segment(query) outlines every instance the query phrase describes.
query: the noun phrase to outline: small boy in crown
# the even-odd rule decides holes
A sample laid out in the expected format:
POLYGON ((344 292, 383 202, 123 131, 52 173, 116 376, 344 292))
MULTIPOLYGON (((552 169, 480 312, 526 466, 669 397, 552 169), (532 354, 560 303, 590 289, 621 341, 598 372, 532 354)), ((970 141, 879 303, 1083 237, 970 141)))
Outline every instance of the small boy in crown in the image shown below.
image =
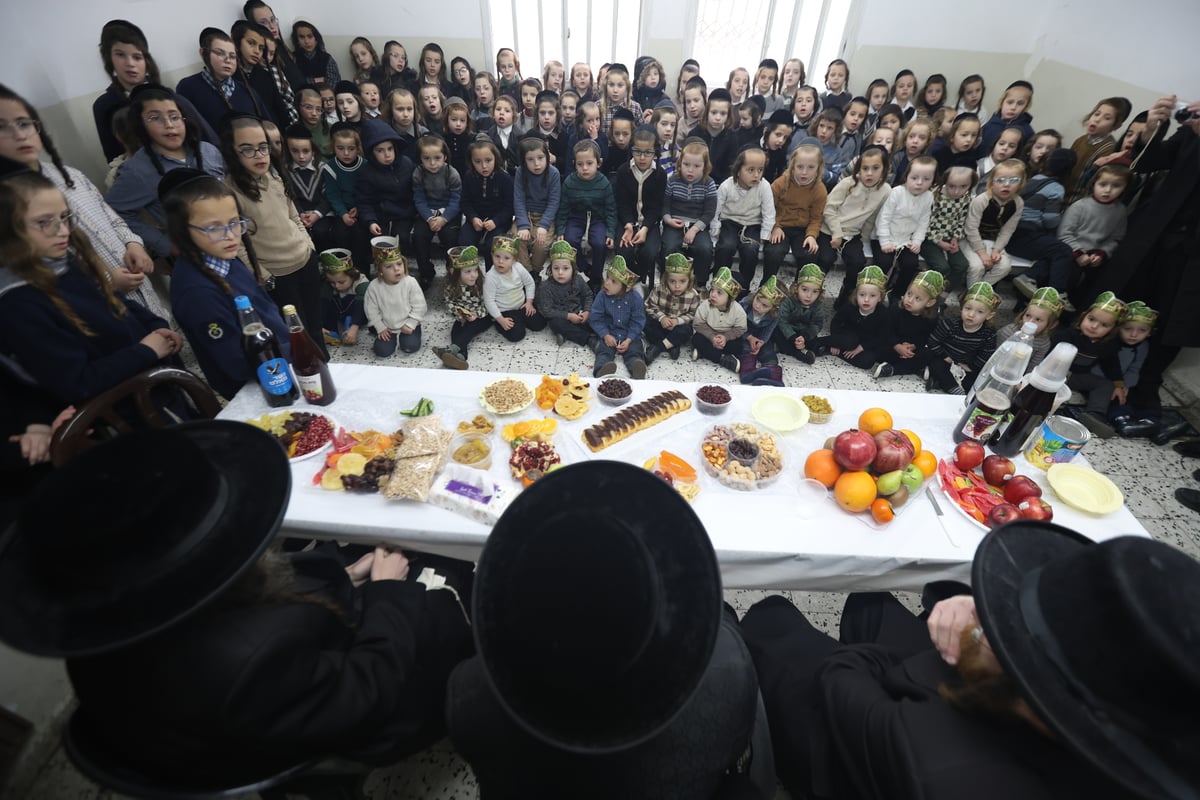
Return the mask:
POLYGON ((407 263, 398 246, 374 248, 376 278, 369 283, 364 299, 364 308, 369 325, 377 337, 372 348, 377 357, 391 357, 398 350, 410 355, 420 349, 422 336, 421 323, 427 311, 427 304, 422 290, 416 279, 408 274, 407 263))
POLYGON ((779 352, 791 354, 806 364, 814 364, 816 356, 813 348, 824 322, 824 308, 820 301, 823 295, 823 284, 825 276, 818 265, 810 263, 801 267, 791 291, 780 307, 774 339, 779 352))
POLYGON ((742 288, 733 276, 729 267, 721 267, 711 280, 708 295, 699 305, 695 316, 692 361, 702 356, 736 373, 740 370, 740 357, 744 351, 747 322, 745 311, 736 299, 742 288))
POLYGON ((483 300, 489 316, 493 319, 501 335, 509 341, 515 342, 524 339, 526 330, 539 331, 546 327, 546 321, 534 307, 536 285, 529 271, 516 260, 517 248, 516 241, 509 237, 497 236, 492 239, 492 269, 486 274, 483 289, 483 300))
POLYGON ((369 282, 354 266, 350 251, 341 249, 321 251, 319 258, 321 270, 326 279, 326 285, 322 290, 322 323, 324 340, 327 345, 356 345, 359 330, 367 324, 364 301, 369 282))
POLYGON ((935 387, 948 394, 965 395, 964 385, 972 385, 978 373, 996 349, 995 331, 990 323, 1000 302, 1000 298, 988 282, 980 281, 969 287, 963 298, 959 314, 942 316, 921 355, 926 365, 924 372, 927 392, 935 387))
POLYGON ((692 323, 701 301, 699 292, 695 289, 691 258, 677 252, 668 255, 665 261, 664 279, 652 289, 645 302, 646 322, 644 332, 646 343, 646 362, 651 363, 660 355, 668 352, 673 360, 677 360, 683 347, 691 340, 693 333, 692 323))
POLYGON ((887 317, 880 309, 887 283, 887 277, 881 268, 875 265, 868 265, 861 270, 857 276, 853 302, 847 303, 835 312, 828 335, 816 339, 813 343, 817 355, 834 355, 861 369, 870 370, 887 347, 887 317))
MULTIPOLYGON (((1107 413, 1108 419, 1117 433, 1124 437, 1147 436, 1157 431, 1160 414, 1159 408, 1139 408, 1132 403, 1129 394, 1139 383, 1140 371, 1149 353, 1150 347, 1149 338, 1153 331, 1159 313, 1141 301, 1132 301, 1126 305, 1119 324, 1118 339, 1121 344, 1117 352, 1124 384, 1121 389, 1114 389, 1114 396, 1107 413)), ((1092 374, 1103 376, 1102 369, 1097 365, 1092 368, 1092 374)))
POLYGON ((645 379, 647 368, 643 350, 642 335, 646 319, 642 296, 631 290, 640 277, 629 270, 623 257, 617 255, 605 270, 602 291, 598 293, 592 303, 589 322, 596 335, 594 377, 612 375, 616 370, 615 356, 621 355, 632 379, 645 379))
POLYGON ((1098 295, 1091 305, 1076 321, 1075 326, 1060 332, 1056 339, 1076 345, 1077 351, 1067 383, 1072 390, 1083 394, 1088 398, 1084 407, 1066 407, 1064 412, 1083 424, 1098 438, 1111 438, 1116 430, 1108 424, 1106 416, 1111 400, 1118 400, 1123 403, 1127 392, 1118 355, 1121 344, 1118 334, 1118 326, 1126 310, 1126 305, 1109 290, 1098 295))
POLYGON ((779 366, 778 354, 773 339, 778 323, 778 309, 786 297, 786 292, 777 285, 777 276, 771 276, 762 282, 756 291, 739 301, 747 316, 747 331, 744 336, 745 350, 740 357, 739 374, 742 383, 750 383, 764 379, 782 385, 782 370, 779 366))
POLYGON ((1064 309, 1064 304, 1057 290, 1049 285, 1035 290, 1024 311, 1007 325, 997 330, 996 339, 998 343, 1005 342, 1019 331, 1025 323, 1030 322, 1036 325, 1032 346, 1033 352, 1027 370, 1032 371, 1049 353, 1053 345, 1051 335, 1057 326, 1060 316, 1064 309))
POLYGON ((924 270, 915 276, 901 298, 887 309, 888 328, 886 333, 888 349, 881 355, 884 359, 873 368, 872 375, 877 379, 899 374, 918 374, 923 372, 924 365, 918 357, 927 342, 937 323, 936 305, 945 283, 942 273, 932 270, 924 270))
POLYGON ((553 243, 549 251, 550 269, 550 280, 541 282, 536 291, 535 304, 539 312, 546 320, 560 347, 566 340, 586 346, 592 334, 588 322, 594 295, 586 281, 576 270, 577 252, 568 242, 559 240, 553 243))

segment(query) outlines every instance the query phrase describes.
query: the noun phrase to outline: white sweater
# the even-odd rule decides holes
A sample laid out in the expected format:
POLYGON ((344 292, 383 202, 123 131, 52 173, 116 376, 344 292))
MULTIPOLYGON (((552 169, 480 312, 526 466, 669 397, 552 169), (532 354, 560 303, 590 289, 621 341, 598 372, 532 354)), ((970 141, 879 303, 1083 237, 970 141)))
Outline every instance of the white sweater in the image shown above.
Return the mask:
POLYGON ((864 186, 851 176, 841 180, 828 196, 823 214, 821 230, 832 238, 848 239, 860 235, 865 242, 873 237, 877 212, 890 195, 891 189, 882 181, 873 188, 864 186))
POLYGON ((528 270, 518 262, 514 262, 510 271, 505 274, 498 273, 494 268, 486 273, 482 291, 484 303, 488 313, 493 319, 500 317, 502 312, 517 309, 527 301, 534 298, 536 286, 528 270))
POLYGON ((923 243, 929 223, 933 202, 933 192, 927 191, 918 196, 912 195, 904 184, 893 188, 881 207, 876 220, 875 231, 882 246, 890 244, 898 248, 914 243, 918 245, 923 243))
MULTIPOLYGON (((735 176, 731 176, 721 183, 718 189, 716 218, 719 222, 727 220, 742 226, 762 225, 760 239, 767 240, 775 224, 775 207, 773 194, 770 183, 761 179, 756 186, 749 189, 742 188, 738 183, 735 176)), ((719 223, 714 229, 714 234, 719 233, 719 223)))
POLYGON ((406 274, 397 284, 388 284, 377 278, 371 281, 367 289, 364 300, 365 311, 369 325, 379 332, 385 327, 397 333, 403 327, 407 326, 414 330, 421 322, 427 311, 427 303, 417 280, 406 274))

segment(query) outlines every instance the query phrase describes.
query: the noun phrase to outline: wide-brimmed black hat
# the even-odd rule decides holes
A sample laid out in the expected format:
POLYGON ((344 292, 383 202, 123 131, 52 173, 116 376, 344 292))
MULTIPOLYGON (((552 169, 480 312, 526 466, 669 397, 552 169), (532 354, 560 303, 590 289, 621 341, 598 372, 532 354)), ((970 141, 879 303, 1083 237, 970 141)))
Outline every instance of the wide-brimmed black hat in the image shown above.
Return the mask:
POLYGON ((17 649, 44 656, 71 657, 100 654, 142 640, 181 621, 215 598, 258 559, 281 524, 290 490, 291 474, 286 454, 271 435, 245 423, 208 419, 157 430, 133 432, 88 449, 44 480, 28 498, 14 523, 0 535, 0 640, 17 649))
POLYGON ((1200 563, 1167 544, 1140 537, 1119 537, 1096 544, 1067 529, 1050 523, 1028 522, 1008 524, 989 533, 978 547, 971 572, 977 615, 999 662, 1039 718, 1071 748, 1117 782, 1142 796, 1158 798, 1200 798, 1200 597, 1200 563))
POLYGON ((613 753, 644 742, 665 728, 693 695, 710 661, 720 622, 722 596, 718 562, 702 522, 674 489, 646 470, 613 461, 590 461, 551 472, 519 496, 495 524, 478 563, 474 587, 473 620, 476 642, 486 675, 502 706, 518 724, 545 743, 574 753, 613 753))

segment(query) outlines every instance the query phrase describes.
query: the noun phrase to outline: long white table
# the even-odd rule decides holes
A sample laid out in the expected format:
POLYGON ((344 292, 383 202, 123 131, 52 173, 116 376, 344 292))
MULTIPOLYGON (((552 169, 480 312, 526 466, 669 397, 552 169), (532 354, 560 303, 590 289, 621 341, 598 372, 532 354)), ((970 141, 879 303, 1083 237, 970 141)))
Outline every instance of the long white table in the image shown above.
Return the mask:
MULTIPOLYGON (((828 437, 855 425, 862 410, 879 405, 891 411, 896 427, 911 428, 934 453, 943 457, 952 451, 951 427, 962 412, 962 398, 944 395, 732 386, 733 407, 721 417, 704 416, 694 408, 593 455, 581 441, 580 432, 615 410, 594 400, 587 415, 573 422, 559 418, 555 445, 567 464, 587 459, 611 459, 640 465, 665 448, 685 458, 698 469, 702 491, 692 505, 707 528, 719 558, 726 587, 825 590, 918 590, 925 582, 938 579, 967 580, 974 551, 984 533, 957 510, 932 479, 925 490, 937 498, 950 534, 944 531, 924 494, 909 502, 890 525, 879 529, 839 509, 831 499, 802 505, 797 499, 804 459, 828 437), (781 392, 795 396, 813 392, 830 399, 836 410, 831 422, 776 436, 784 457, 784 471, 777 483, 756 492, 734 491, 702 472, 700 444, 704 431, 717 422, 752 421, 751 405, 759 395, 781 392)), ((312 482, 323 461, 320 457, 292 464, 293 487, 283 533, 364 543, 386 543, 469 559, 478 557, 489 531, 487 526, 430 504, 322 490, 312 482)), ((482 386, 501 377, 517 377, 535 386, 541 376, 334 364, 332 368, 339 394, 336 402, 322 409, 298 402, 294 409, 323 412, 348 430, 396 430, 406 418, 398 414, 424 396, 433 399, 446 428, 482 412, 478 399, 482 386)), ((1101 517, 1073 510, 1055 496, 1043 473, 1017 456, 1018 472, 1035 478, 1054 507, 1054 520, 1097 541, 1123 534, 1149 535, 1126 507, 1101 517)), ((254 384, 246 386, 220 415, 224 418, 246 420, 270 411, 254 384)), ((675 387, 693 398, 699 385, 648 380, 632 381, 634 402, 675 387)), ((517 486, 508 470, 497 429, 492 474, 500 485, 517 486)), ((497 418, 498 425, 546 415, 535 404, 518 414, 497 418)))

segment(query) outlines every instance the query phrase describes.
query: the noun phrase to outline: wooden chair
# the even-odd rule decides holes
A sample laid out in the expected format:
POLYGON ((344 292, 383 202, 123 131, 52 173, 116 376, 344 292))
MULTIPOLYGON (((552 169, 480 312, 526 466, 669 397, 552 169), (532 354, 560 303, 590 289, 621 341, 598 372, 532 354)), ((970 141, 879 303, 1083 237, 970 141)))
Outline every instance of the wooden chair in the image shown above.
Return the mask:
POLYGON ((51 441, 51 460, 56 467, 64 464, 82 450, 98 442, 94 432, 128 433, 140 427, 159 428, 168 426, 175 421, 161 411, 155 401, 155 394, 161 396, 163 388, 187 399, 201 417, 212 418, 221 410, 221 404, 217 396, 204 381, 189 371, 175 367, 159 366, 143 372, 83 403, 72 418, 58 428, 51 441), (131 421, 120 409, 136 411, 136 419, 131 421))

